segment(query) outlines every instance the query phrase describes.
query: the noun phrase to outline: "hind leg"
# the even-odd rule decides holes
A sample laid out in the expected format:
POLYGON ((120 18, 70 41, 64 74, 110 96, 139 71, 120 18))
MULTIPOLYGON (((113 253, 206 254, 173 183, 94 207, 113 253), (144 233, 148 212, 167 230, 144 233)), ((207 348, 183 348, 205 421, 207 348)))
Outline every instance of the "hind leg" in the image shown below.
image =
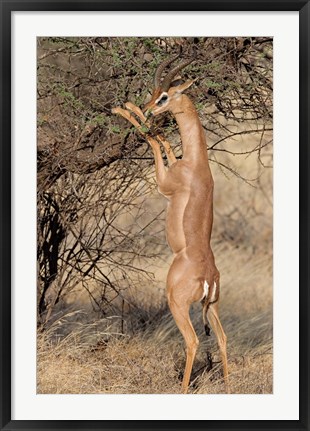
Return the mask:
POLYGON ((197 268, 191 264, 185 254, 179 253, 175 258, 169 270, 167 278, 167 296, 170 309, 176 323, 184 339, 186 346, 186 362, 182 385, 182 392, 186 394, 188 387, 192 369, 199 341, 191 322, 189 313, 191 304, 201 299, 203 294, 203 282, 199 281, 195 275, 197 272, 197 268))
POLYGON ((199 343, 197 336, 191 322, 189 312, 189 308, 190 308, 188 304, 179 304, 172 299, 168 297, 168 301, 171 312, 177 325, 179 329, 182 334, 186 344, 186 355, 187 353, 185 369, 182 384, 182 392, 187 393, 194 360, 199 343))
POLYGON ((216 336, 220 352, 223 367, 224 383, 225 381, 226 392, 229 393, 228 373, 227 354, 227 350, 226 346, 227 342, 227 338, 225 334, 219 318, 218 307, 218 302, 209 305, 207 313, 207 317, 212 328, 216 336))
POLYGON ((167 289, 168 303, 176 324, 183 336, 186 346, 186 362, 182 385, 182 392, 186 394, 189 383, 194 361, 198 347, 199 341, 190 319, 189 311, 192 303, 199 300, 202 296, 203 290, 201 283, 194 281, 190 275, 190 269, 186 267, 186 273, 187 277, 185 277, 183 261, 178 259, 176 259, 171 266, 170 269, 167 280, 167 289))

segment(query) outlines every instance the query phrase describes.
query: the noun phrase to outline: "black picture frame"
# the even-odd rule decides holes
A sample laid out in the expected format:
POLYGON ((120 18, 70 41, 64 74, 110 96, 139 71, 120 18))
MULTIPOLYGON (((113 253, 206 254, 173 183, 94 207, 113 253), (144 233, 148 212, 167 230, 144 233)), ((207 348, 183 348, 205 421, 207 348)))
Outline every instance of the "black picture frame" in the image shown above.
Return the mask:
MULTIPOLYGON (((0 389, 0 416, 1 430, 48 430, 86 429, 123 430, 166 430, 179 429, 238 430, 243 429, 256 430, 292 429, 309 430, 309 296, 308 289, 309 283, 308 268, 309 262, 308 249, 309 159, 309 58, 310 47, 309 42, 310 14, 309 0, 249 0, 229 1, 225 0, 207 1, 209 0, 186 2, 179 0, 148 2, 141 0, 116 0, 68 1, 22 0, 18 1, 0 0, 1 24, 1 85, 0 89, 1 111, 0 176, 0 301, 1 313, 0 352, 1 356, 0 389), (29 420, 11 421, 11 214, 11 13, 15 11, 97 11, 145 11, 149 10, 158 11, 282 11, 299 11, 299 76, 300 80, 299 95, 300 117, 299 121, 300 175, 300 236, 300 293, 300 350, 299 354, 300 364, 300 399, 299 420, 293 421, 277 420, 227 421, 109 421, 45 420, 41 421, 29 420)), ((298 289, 296 284, 292 289, 298 289)))

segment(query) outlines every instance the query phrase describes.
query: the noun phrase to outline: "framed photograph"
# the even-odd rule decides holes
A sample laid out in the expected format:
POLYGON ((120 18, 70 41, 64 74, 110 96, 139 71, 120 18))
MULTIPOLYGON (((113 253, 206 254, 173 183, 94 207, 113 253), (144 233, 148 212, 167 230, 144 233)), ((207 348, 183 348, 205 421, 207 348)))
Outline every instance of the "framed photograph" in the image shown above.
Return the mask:
POLYGON ((30 429, 309 429, 308 280, 309 1, 209 1, 156 3, 111 1, 85 2, 1 1, 1 226, 0 231, 1 321, 1 430, 30 429))

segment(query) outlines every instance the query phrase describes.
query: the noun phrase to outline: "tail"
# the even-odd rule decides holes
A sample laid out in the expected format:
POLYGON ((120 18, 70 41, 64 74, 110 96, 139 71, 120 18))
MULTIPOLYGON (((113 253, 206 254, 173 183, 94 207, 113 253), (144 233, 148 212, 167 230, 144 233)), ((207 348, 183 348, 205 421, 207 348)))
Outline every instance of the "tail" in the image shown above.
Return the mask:
POLYGON ((203 321, 206 335, 210 337, 210 328, 208 323, 207 314, 210 304, 212 304, 218 301, 219 297, 219 280, 218 283, 214 282, 212 287, 210 290, 208 284, 206 280, 204 286, 205 291, 205 295, 202 299, 201 302, 203 307, 202 311, 203 317, 203 321))
POLYGON ((209 299, 206 297, 204 297, 202 301, 202 306, 203 306, 202 310, 203 320, 205 332, 207 336, 210 336, 210 329, 207 318, 207 314, 210 303, 209 299))

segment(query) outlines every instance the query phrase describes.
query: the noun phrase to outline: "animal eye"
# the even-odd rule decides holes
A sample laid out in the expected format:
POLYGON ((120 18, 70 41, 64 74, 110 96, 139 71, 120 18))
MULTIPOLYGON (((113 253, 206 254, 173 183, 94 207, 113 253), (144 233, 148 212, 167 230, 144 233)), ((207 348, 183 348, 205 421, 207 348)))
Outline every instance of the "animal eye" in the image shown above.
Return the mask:
POLYGON ((164 94, 161 98, 157 103, 158 106, 160 106, 164 104, 167 100, 168 99, 168 95, 164 94))

